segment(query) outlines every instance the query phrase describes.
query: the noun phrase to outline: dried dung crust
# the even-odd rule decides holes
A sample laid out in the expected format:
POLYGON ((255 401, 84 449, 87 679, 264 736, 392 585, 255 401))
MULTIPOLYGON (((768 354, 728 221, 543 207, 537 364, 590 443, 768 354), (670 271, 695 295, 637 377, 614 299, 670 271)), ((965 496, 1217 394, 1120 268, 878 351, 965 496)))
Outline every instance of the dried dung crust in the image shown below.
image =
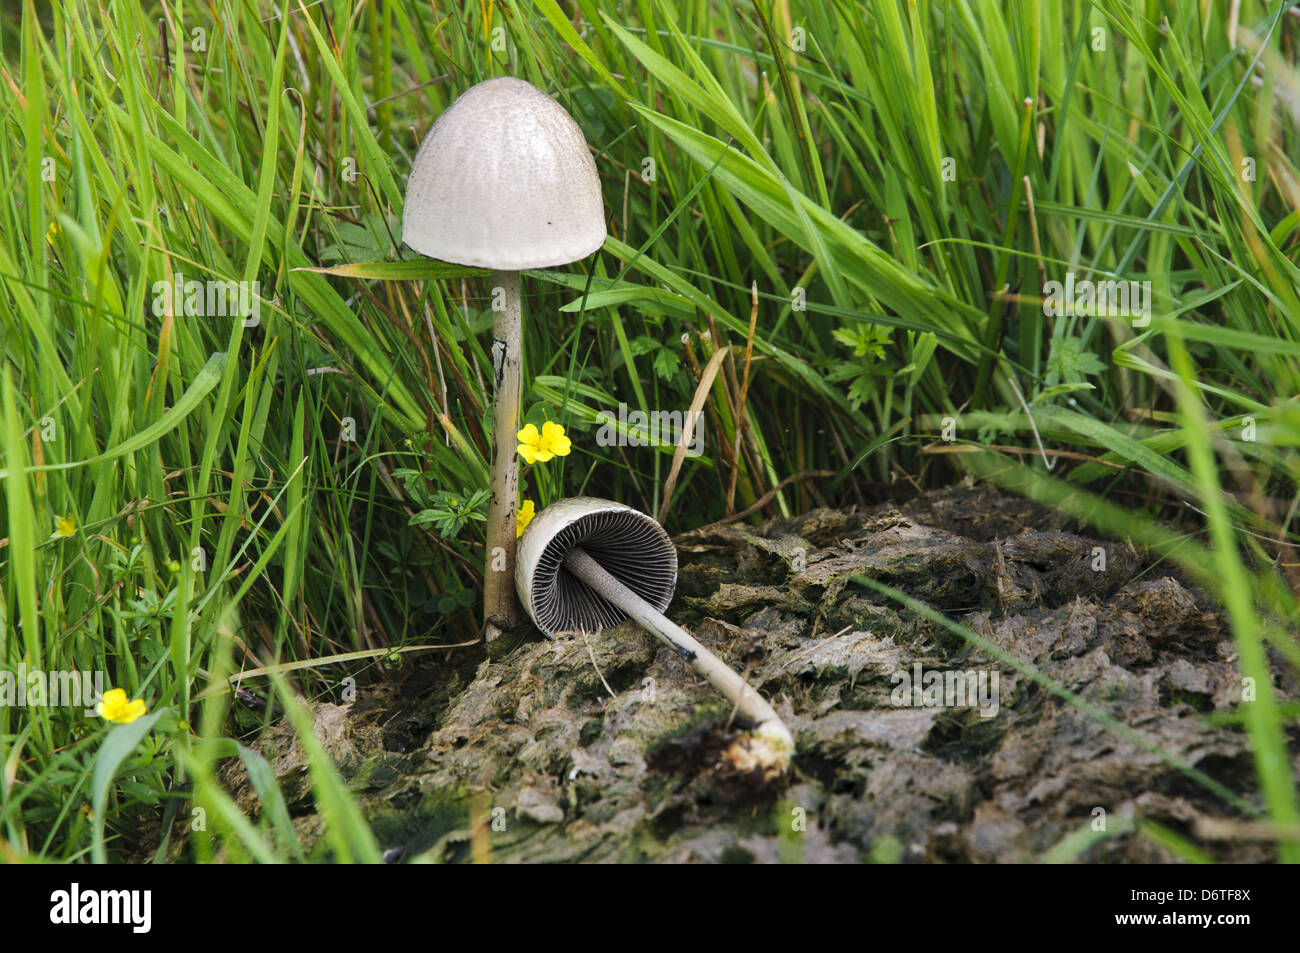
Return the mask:
MULTIPOLYGON (((905 505, 885 504, 859 513, 819 510, 791 519, 687 533, 676 539, 682 564, 677 594, 669 612, 770 698, 799 739, 793 771, 783 784, 762 784, 722 757, 737 735, 724 705, 673 653, 633 626, 552 641, 529 641, 501 661, 486 660, 480 649, 360 690, 354 704, 316 704, 316 731, 360 800, 383 848, 402 860, 470 860, 473 823, 487 824, 495 862, 546 861, 854 862, 868 860, 946 862, 1030 861, 1103 819, 1108 829, 1078 859, 1109 863, 1177 860, 1149 836, 1125 831, 1137 816, 1184 835, 1241 814, 1182 771, 942 628, 851 580, 860 574, 902 589, 1088 700, 1165 751, 1259 805, 1246 735, 1229 719, 1213 719, 1238 705, 1243 690, 1230 630, 1214 603, 1128 544, 1087 537, 1060 515, 982 488, 958 487, 905 505), (997 708, 899 706, 897 673, 911 673, 921 671, 997 673, 997 708)), ((258 743, 278 775, 305 844, 320 840, 302 748, 287 725, 267 731, 258 743)), ((1269 844, 1220 840, 1205 847, 1219 861, 1254 862, 1274 859, 1269 844)), ((258 804, 241 766, 232 763, 224 776, 244 808, 258 804)), ((1280 694, 1297 698, 1295 678, 1277 664, 1280 694)))

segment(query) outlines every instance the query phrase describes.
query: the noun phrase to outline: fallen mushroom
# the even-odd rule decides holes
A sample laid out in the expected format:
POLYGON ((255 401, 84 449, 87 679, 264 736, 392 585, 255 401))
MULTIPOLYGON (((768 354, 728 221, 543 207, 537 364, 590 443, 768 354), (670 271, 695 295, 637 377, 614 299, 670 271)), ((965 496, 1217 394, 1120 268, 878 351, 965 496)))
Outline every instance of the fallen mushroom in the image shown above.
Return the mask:
POLYGON ((520 540, 515 582, 528 617, 548 636, 567 631, 592 631, 617 624, 629 617, 670 646, 756 726, 751 740, 745 747, 744 762, 769 776, 785 770, 795 745, 792 734, 769 703, 740 676, 685 631, 662 614, 671 601, 677 577, 677 551, 663 528, 652 518, 628 506, 603 499, 580 497, 556 501, 534 517, 520 540))
POLYGON ((606 235, 603 201, 596 167, 580 128, 561 106, 527 81, 505 77, 480 82, 461 95, 434 123, 417 153, 407 185, 403 217, 403 242, 419 253, 445 261, 490 269, 493 292, 493 394, 494 444, 484 579, 484 630, 487 641, 518 625, 520 617, 511 581, 515 564, 518 467, 515 452, 519 412, 522 336, 519 271, 567 264, 589 256, 603 245, 606 235))

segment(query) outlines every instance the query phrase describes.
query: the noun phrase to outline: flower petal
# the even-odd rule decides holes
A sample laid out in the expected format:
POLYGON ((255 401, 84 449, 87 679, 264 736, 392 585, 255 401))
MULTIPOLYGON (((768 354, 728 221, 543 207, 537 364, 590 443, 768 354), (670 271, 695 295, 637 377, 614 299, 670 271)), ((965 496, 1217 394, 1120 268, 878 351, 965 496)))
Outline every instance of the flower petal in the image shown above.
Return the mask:
POLYGON ((145 714, 146 708, 145 704, 142 699, 136 699, 129 704, 122 713, 119 719, 121 723, 129 723, 137 719, 145 714))
POLYGON ((571 441, 565 434, 564 427, 551 421, 546 421, 543 427, 542 434, 543 449, 554 455, 563 456, 568 455, 571 449, 571 441))
POLYGON ((535 505, 533 501, 526 499, 516 513, 516 537, 519 538, 532 520, 535 514, 535 505))

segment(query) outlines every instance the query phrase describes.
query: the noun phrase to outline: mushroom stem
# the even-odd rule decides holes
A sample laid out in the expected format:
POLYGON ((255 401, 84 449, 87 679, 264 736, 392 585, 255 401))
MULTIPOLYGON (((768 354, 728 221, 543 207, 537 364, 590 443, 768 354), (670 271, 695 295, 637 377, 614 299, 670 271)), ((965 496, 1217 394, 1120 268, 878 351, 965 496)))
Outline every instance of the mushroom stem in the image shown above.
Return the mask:
POLYGON ((564 568, 583 581, 597 593, 670 646, 726 698, 734 704, 741 715, 756 724, 756 734, 765 736, 788 754, 794 747, 793 736, 769 703, 740 676, 680 627, 668 619, 606 570, 581 548, 575 547, 564 556, 564 568))
POLYGON ((516 548, 516 515, 518 488, 518 467, 516 455, 520 390, 522 338, 521 328, 520 277, 518 271, 492 271, 491 282, 494 298, 498 287, 504 290, 504 309, 494 311, 492 356, 493 360, 493 394, 494 444, 489 511, 486 532, 486 558, 484 578, 484 602, 485 640, 491 642, 502 633, 518 627, 521 615, 514 584, 516 548))

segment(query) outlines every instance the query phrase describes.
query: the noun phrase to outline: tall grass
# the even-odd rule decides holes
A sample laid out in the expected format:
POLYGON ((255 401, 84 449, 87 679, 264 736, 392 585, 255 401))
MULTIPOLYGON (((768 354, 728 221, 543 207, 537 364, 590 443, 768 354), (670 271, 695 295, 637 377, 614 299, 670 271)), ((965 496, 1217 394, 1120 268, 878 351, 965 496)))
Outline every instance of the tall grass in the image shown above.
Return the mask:
MULTIPOLYGON (((941 485, 969 472, 1046 501, 1174 560, 1223 600, 1257 701, 1242 704, 1268 814, 1283 826, 1300 821, 1266 651, 1300 662, 1294 637, 1300 424, 1300 170, 1300 19, 1292 2, 1246 4, 1232 23, 1225 3, 831 0, 450 3, 78 2, 48 6, 29 0, 0 16, 0 329, 3 339, 0 667, 97 670, 165 716, 128 747, 77 709, 0 709, 0 854, 8 858, 128 857, 142 818, 173 820, 205 808, 191 855, 271 860, 301 856, 274 786, 241 739, 286 711, 301 728, 301 698, 339 697, 344 677, 363 677, 389 649, 475 638, 483 526, 463 504, 487 483, 490 301, 476 273, 419 261, 399 245, 402 187, 421 135, 459 92, 487 76, 517 74, 549 90, 583 125, 602 176, 612 236, 596 258, 525 282, 525 422, 560 421, 576 445, 548 487, 525 471, 525 497, 595 492, 658 513, 673 448, 647 453, 595 445, 596 414, 615 407, 685 409, 715 348, 746 343, 754 282, 760 299, 751 383, 742 406, 734 363, 713 384, 705 455, 687 461, 667 516, 680 529, 725 516, 732 473, 738 510, 798 473, 831 470, 837 477, 787 482, 763 509, 770 514, 876 499, 880 484, 941 485), (1096 280, 1151 281, 1151 323, 1044 314, 1042 288, 1070 271, 1096 280), (155 310, 156 286, 176 279, 260 282, 260 323, 155 310), (253 824, 213 782, 216 758, 242 756, 265 807, 253 824), (248 705, 231 705, 227 675, 293 660, 293 681, 241 680, 248 705), (72 516, 76 533, 53 537, 56 518, 72 516)), ((374 860, 375 848, 327 760, 317 752, 313 784, 335 856, 374 860)))

